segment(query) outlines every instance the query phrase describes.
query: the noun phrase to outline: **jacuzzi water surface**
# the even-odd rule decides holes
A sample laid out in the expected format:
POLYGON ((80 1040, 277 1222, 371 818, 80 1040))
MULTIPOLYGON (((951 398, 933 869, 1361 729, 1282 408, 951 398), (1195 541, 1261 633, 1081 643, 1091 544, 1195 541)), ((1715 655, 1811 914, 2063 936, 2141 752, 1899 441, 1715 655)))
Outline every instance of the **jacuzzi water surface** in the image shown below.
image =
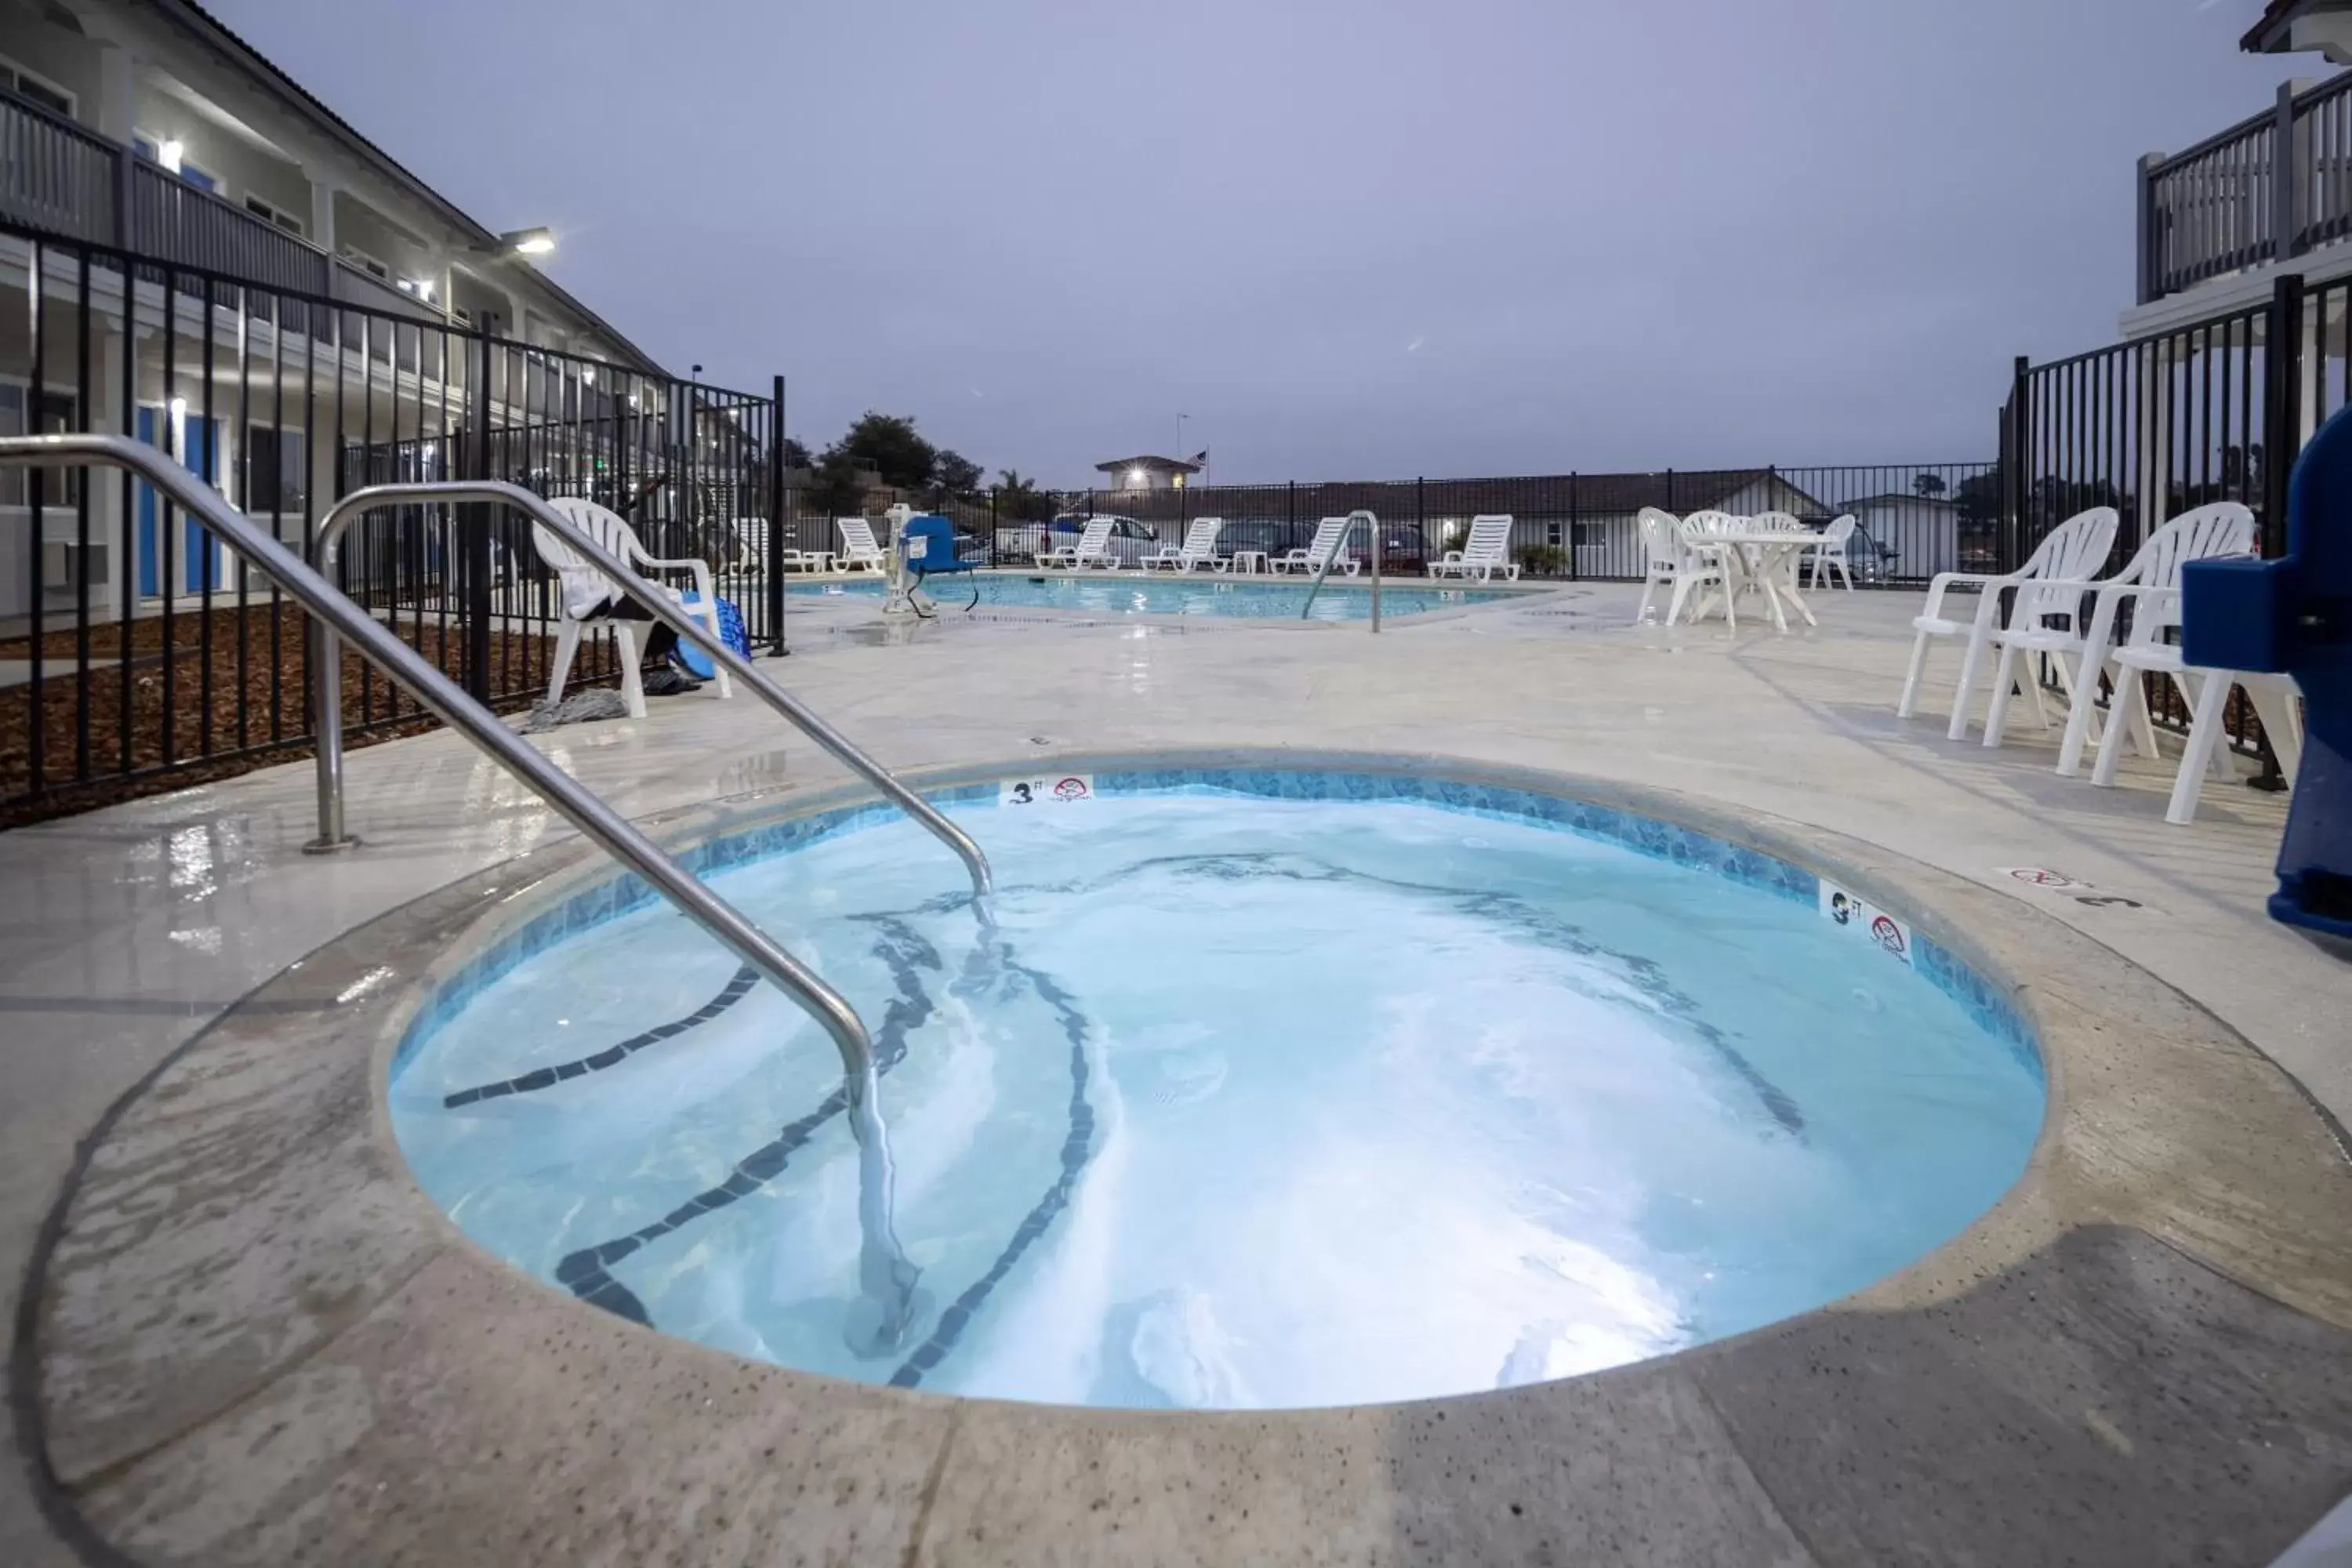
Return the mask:
MULTIPOLYGON (((1307 604, 1311 584, 1305 577, 1252 579, 1219 574, 1170 573, 1148 577, 989 572, 930 581, 926 591, 943 605, 956 609, 969 605, 975 591, 981 606, 1066 609, 1096 613, 1296 620, 1307 604)), ((1511 595, 1504 591, 1461 587, 1402 586, 1390 581, 1382 586, 1382 615, 1398 617, 1490 602, 1511 595)), ((1368 582, 1334 577, 1313 599, 1311 619, 1320 622, 1365 621, 1371 612, 1368 582)), ((884 590, 878 576, 794 585, 789 590, 795 595, 880 598, 884 590)))
POLYGON ((418 1016, 394 1068, 394 1124, 420 1181, 472 1236, 521 1267, 605 1308, 732 1352, 850 1378, 1017 1399, 1128 1406, 1289 1407, 1454 1394, 1596 1370, 1734 1333, 1819 1306, 1900 1268, 1966 1227, 2021 1173, 2043 1110, 2039 1058, 2008 1004, 1934 943, 1800 868, 1652 820, 1529 793, 1387 776, 1225 772, 1042 778, 940 796, 995 861, 997 934, 981 932, 958 864, 919 829, 874 807, 779 825, 700 851, 719 889, 845 991, 877 1034, 896 1174, 895 1231, 922 1277, 919 1317, 890 1354, 854 1353, 857 1178, 833 1045, 809 1020, 678 916, 610 888, 578 899, 482 954, 418 1016))

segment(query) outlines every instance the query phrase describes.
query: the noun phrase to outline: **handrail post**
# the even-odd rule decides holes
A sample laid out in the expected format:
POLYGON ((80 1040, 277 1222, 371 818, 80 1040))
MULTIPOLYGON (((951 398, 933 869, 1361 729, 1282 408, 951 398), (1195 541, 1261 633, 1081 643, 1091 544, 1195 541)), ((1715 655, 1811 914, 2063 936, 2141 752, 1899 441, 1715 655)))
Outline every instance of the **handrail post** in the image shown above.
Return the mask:
POLYGON ((2155 173, 2165 161, 2164 153, 2152 152, 2141 155, 2136 174, 2137 258, 2136 299, 2138 305, 2152 303, 2158 296, 2158 284, 2161 270, 2156 250, 2160 233, 2155 208, 2155 173))
MULTIPOLYGON (((1381 531, 1377 517, 1370 512, 1359 513, 1370 524, 1370 632, 1376 636, 1381 630, 1381 531)), ((1352 532, 1352 517, 1349 531, 1352 532)))

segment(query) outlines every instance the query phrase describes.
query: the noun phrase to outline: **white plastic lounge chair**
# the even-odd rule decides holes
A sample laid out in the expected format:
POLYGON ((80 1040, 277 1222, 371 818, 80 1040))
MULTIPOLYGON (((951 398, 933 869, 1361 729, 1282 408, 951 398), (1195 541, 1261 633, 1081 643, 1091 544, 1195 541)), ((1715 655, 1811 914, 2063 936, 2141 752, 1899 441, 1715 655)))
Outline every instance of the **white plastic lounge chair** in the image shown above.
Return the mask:
POLYGON ((1810 568, 1809 587, 1816 589, 1822 587, 1826 574, 1833 570, 1847 591, 1853 589, 1850 553, 1853 538, 1858 527, 1858 519, 1849 513, 1834 519, 1822 534, 1820 542, 1800 557, 1801 564, 1810 568))
POLYGON ((2283 763, 2299 745, 2285 688, 2254 676, 2186 667, 2168 636, 2180 622, 2179 572, 2187 562, 2252 553, 2258 529, 2251 510, 2235 502, 2219 502, 2193 510, 2157 529, 2123 571, 2102 584, 2085 638, 2086 649, 2057 770, 2067 777, 2078 773, 2083 751, 2090 742, 2098 677, 2112 673, 2115 690, 2094 782, 2111 785, 2126 736, 2144 756, 2158 755, 2146 695, 2147 675, 2169 677, 2192 702, 2192 731, 2167 820, 2182 824, 2192 818, 2203 773, 2218 760, 2223 708, 2231 684, 2246 682, 2283 763), (2122 647, 2111 646, 2118 609, 2127 600, 2134 602, 2133 626, 2122 647), (2190 692, 2187 678, 2191 672, 2204 675, 2201 691, 2190 692))
POLYGON ((1636 517, 1646 559, 1643 594, 1636 614, 1637 626, 1648 616, 1654 591, 1664 585, 1673 590, 1663 625, 1672 626, 1679 617, 1693 590, 1711 585, 1721 587, 1723 583, 1719 563, 1701 560, 1683 543, 1680 520, 1655 507, 1643 507, 1636 517))
MULTIPOLYGON (((558 574, 562 613, 546 701, 559 702, 581 638, 587 630, 610 626, 618 645, 624 698, 629 716, 642 719, 646 711, 637 649, 637 628, 656 623, 612 616, 606 611, 623 596, 620 587, 541 524, 534 522, 531 535, 539 556, 558 574)), ((663 560, 649 556, 627 520, 586 498, 553 498, 548 503, 606 550, 645 577, 662 571, 686 571, 692 575, 698 601, 689 610, 717 637, 719 625, 710 566, 700 559, 663 560)), ((731 697, 730 679, 723 667, 716 671, 719 696, 731 697)))
MULTIPOLYGON (((2119 589, 2169 589, 2177 587, 2179 568, 2183 561, 2246 553, 2256 529, 2251 511, 2235 502, 2221 502, 2197 509, 2158 527, 2121 571, 2101 581, 2051 579, 2039 585, 2042 595, 2077 606, 2061 626, 2021 625, 2013 615, 2011 626, 1991 636, 2002 655, 1987 718, 1985 745, 1999 745, 2010 691, 2018 653, 2049 652, 2071 704, 2058 771, 2072 776, 2097 718, 2095 699, 2118 605, 2132 595, 2116 593, 2119 589), (2095 591, 2099 596, 2086 621, 2079 608, 2084 595, 2095 591), (2067 670, 2066 654, 2074 654, 2078 668, 2067 670)), ((2129 721, 2137 712, 2138 731, 2132 738, 2144 756, 2157 755, 2155 735, 2143 704, 2123 703, 2113 716, 2129 721)), ((2038 687, 2029 668, 2030 695, 2044 722, 2038 687)), ((2120 742, 2111 728, 2102 744, 2120 742)))
POLYGON ((1971 695, 1985 649, 1998 626, 1999 601, 2002 589, 2018 588, 2018 605, 2011 619, 2021 626, 2031 623, 2019 618, 2031 596, 2037 614, 2075 616, 2081 595, 2029 595, 2024 585, 2046 579, 2085 578, 2105 562, 2120 520, 2115 508, 2094 508, 2070 519, 2050 532, 2017 573, 2003 574, 1942 573, 1932 580, 1924 613, 1914 618, 1915 640, 1897 710, 1900 719, 1913 716, 1931 641, 1937 638, 1966 637, 1969 641, 1947 736, 1957 741, 1965 735, 1971 695), (1974 584, 1980 591, 1973 616, 1969 621, 1949 617, 1942 612, 1947 591, 1958 584, 1974 584))
POLYGON ((843 548, 838 558, 839 568, 845 572, 867 570, 882 573, 886 565, 884 552, 877 541, 870 521, 861 516, 835 518, 835 526, 842 539, 843 548))
POLYGON ((1320 521, 1308 546, 1295 548, 1272 559, 1269 564, 1275 573, 1302 572, 1311 576, 1323 574, 1327 560, 1331 569, 1351 577, 1357 574, 1360 565, 1353 557, 1342 554, 1352 519, 1347 516, 1327 517, 1320 521))
POLYGON ((1189 525, 1183 544, 1164 546, 1159 551, 1143 558, 1142 564, 1147 571, 1165 566, 1180 572, 1188 572, 1203 565, 1221 572, 1230 567, 1232 559, 1215 554, 1216 542, 1224 524, 1223 518, 1196 519, 1189 525))
POLYGON ((1427 563, 1427 574, 1432 580, 1454 575, 1489 583, 1495 571, 1502 570, 1507 581, 1517 582, 1521 568, 1507 556, 1514 519, 1510 514, 1486 514, 1474 517, 1462 549, 1447 551, 1439 560, 1427 563))
POLYGON ((1116 565, 1116 559, 1109 553, 1108 543, 1113 525, 1111 519, 1089 519, 1075 544, 1060 546, 1038 555, 1035 562, 1039 566, 1075 569, 1083 567, 1116 565))

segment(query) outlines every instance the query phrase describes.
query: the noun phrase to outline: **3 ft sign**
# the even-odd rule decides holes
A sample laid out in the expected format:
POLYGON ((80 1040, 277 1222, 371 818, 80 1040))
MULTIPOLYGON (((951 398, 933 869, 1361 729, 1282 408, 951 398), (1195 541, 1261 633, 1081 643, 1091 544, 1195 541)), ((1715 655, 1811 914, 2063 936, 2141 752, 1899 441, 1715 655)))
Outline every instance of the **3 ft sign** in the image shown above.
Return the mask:
POLYGON ((999 805, 1004 806, 1024 806, 1046 804, 1069 804, 1094 799, 1093 780, 1088 774, 1049 774, 1031 778, 1005 781, 1000 784, 999 805))

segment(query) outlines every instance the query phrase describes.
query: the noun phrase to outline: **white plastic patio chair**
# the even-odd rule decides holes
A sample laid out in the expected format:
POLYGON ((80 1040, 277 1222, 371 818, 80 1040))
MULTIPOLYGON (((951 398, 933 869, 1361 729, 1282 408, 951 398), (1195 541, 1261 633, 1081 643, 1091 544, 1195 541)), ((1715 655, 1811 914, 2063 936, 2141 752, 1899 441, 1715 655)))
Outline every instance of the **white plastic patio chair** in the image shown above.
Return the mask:
POLYGON ((2300 753, 2289 686, 2254 675, 2184 666, 2178 646, 2168 639, 2180 621, 2179 573, 2188 562, 2253 553, 2258 530, 2252 511, 2236 502, 2216 502, 2184 514, 2156 531, 2123 571, 2101 585, 2088 632, 2082 676, 2056 769, 2064 777, 2078 773, 2084 748, 2092 742, 2093 700, 2100 675, 2113 672, 2114 698, 2093 781, 2112 784, 2126 736, 2144 756, 2158 755, 2145 689, 2149 674, 2170 678, 2192 704, 2191 733, 2167 818, 2183 824, 2192 819, 2203 773, 2219 760, 2222 714, 2231 684, 2246 683, 2284 766, 2291 752, 2300 753), (2117 613, 2126 599, 2134 604, 2132 630, 2122 646, 2111 646, 2117 613), (2189 690, 2189 675, 2203 675, 2200 691, 2189 690))
POLYGON ((1800 563, 1810 570, 1809 587, 1817 589, 1822 586, 1826 574, 1833 570, 1847 591, 1853 589, 1850 553, 1853 539, 1858 527, 1858 519, 1848 513, 1834 519, 1823 531, 1818 542, 1800 557, 1800 563))
POLYGON ((1107 563, 1116 564, 1108 546, 1114 523, 1109 519, 1091 519, 1086 523, 1076 543, 1056 547, 1036 556, 1038 566, 1073 569, 1107 563))
POLYGON ((1684 517, 1677 531, 1690 568, 1711 579, 1714 594, 1692 600, 1691 621, 1696 625, 1719 600, 1730 630, 1737 632, 1735 597, 1746 586, 1744 566, 1736 545, 1717 541, 1719 535, 1747 531, 1750 521, 1714 510, 1704 510, 1684 517))
MULTIPOLYGON (((1914 618, 1915 639, 1897 710, 1899 719, 1914 715, 1931 642, 1938 638, 1966 637, 1969 640, 1947 736, 1955 742, 1965 737, 1971 696, 1984 651, 1999 625, 1999 598, 2004 588, 2019 590, 2018 612, 2025 609, 2026 585, 2045 579, 2085 578, 2105 562, 2121 518, 2115 509, 2101 507, 2084 511, 2052 531, 2016 573, 2002 574, 1945 572, 1933 577, 1923 614, 1914 618), (1980 590, 1973 616, 1965 622, 1944 615, 1943 599, 1953 585, 1973 584, 1980 590)), ((2074 615, 2079 611, 2080 594, 2069 598, 2062 592, 2047 602, 2055 606, 2043 612, 2042 595, 2033 595, 2037 613, 2074 615)), ((2012 622, 2021 626, 2030 624, 2012 613, 2012 622)))
POLYGON ((1312 576, 1323 574, 1328 560, 1330 569, 1352 577, 1359 574, 1360 564, 1353 557, 1339 553, 1346 544, 1351 518, 1347 516, 1327 517, 1320 521, 1309 544, 1303 548, 1296 547, 1270 560, 1270 569, 1278 574, 1298 571, 1312 576))
POLYGON ((1455 576, 1490 583, 1495 571, 1502 571, 1507 582, 1517 582, 1521 567, 1507 556, 1515 519, 1509 514, 1481 514, 1473 518, 1462 548, 1446 552, 1439 560, 1427 563, 1426 575, 1432 579, 1455 576))
POLYGON ((1659 508, 1643 507, 1636 516, 1644 552, 1645 565, 1643 594, 1636 614, 1637 626, 1648 616, 1654 592, 1661 586, 1671 586, 1672 594, 1663 625, 1675 625, 1693 590, 1709 585, 1723 586, 1720 563, 1703 560, 1684 544, 1680 521, 1659 508))
MULTIPOLYGON (((558 574, 563 610, 546 700, 551 706, 559 701, 583 633, 608 626, 614 632, 620 658, 623 695, 629 717, 643 718, 646 711, 635 629, 655 623, 614 616, 606 612, 623 596, 621 587, 580 556, 542 524, 533 522, 533 544, 541 560, 558 574)), ((667 560, 650 557, 628 521, 585 497, 552 497, 548 504, 642 576, 663 571, 684 571, 692 574, 698 602, 688 610, 717 637, 720 628, 710 566, 696 558, 667 560)), ((718 692, 722 699, 732 696, 728 674, 722 667, 716 671, 718 692)))
POLYGON ((1231 565, 1230 557, 1220 557, 1214 552, 1217 540, 1224 525, 1223 519, 1212 517, 1194 520, 1189 526, 1182 545, 1168 545, 1143 559, 1142 564, 1147 571, 1164 566, 1179 572, 1188 572, 1203 565, 1221 572, 1231 565))
POLYGON ((841 537, 843 547, 838 558, 838 565, 843 572, 865 571, 884 572, 886 564, 885 555, 874 533, 871 522, 865 516, 835 518, 835 527, 841 537))

